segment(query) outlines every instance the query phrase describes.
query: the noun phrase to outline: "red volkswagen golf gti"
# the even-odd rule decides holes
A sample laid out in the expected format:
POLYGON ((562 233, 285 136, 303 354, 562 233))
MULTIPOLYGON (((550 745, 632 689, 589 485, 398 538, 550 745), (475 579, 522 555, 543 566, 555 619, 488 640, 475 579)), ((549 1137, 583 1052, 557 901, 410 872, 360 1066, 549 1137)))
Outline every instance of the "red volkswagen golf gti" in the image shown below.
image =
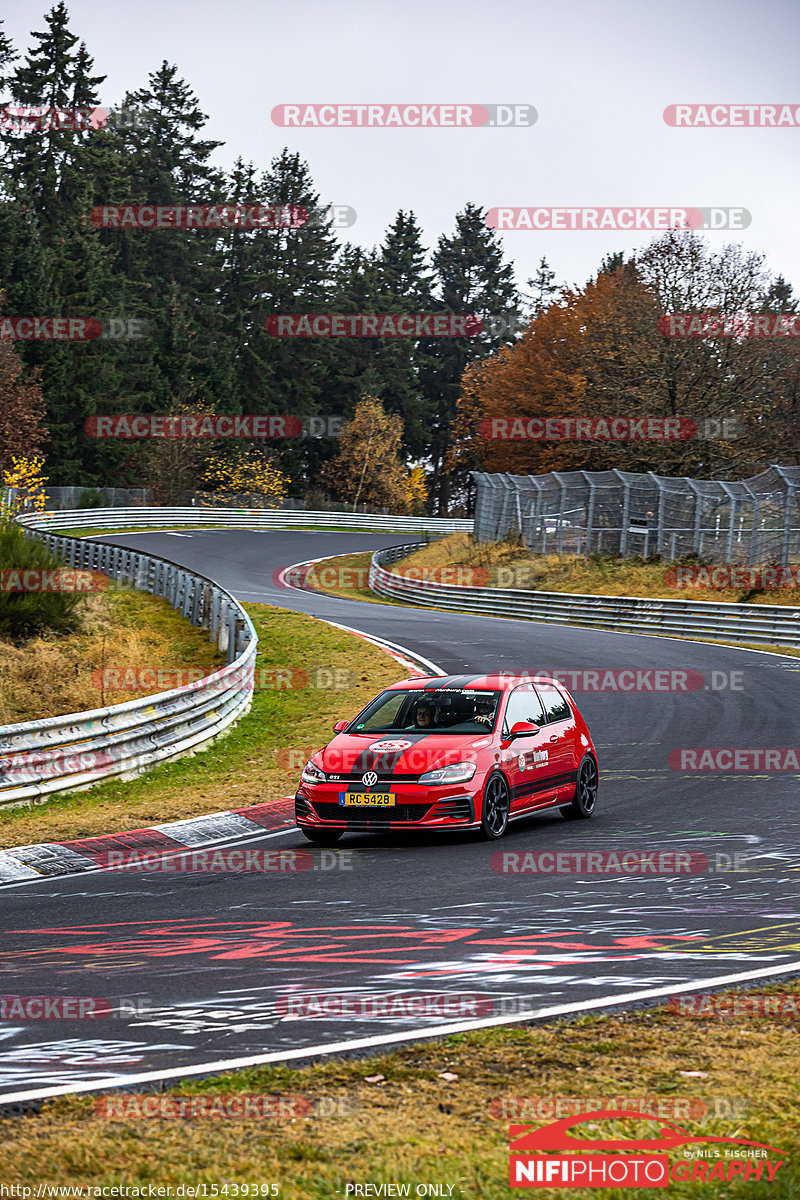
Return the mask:
POLYGON ((335 737, 306 763, 295 799, 295 820, 307 839, 320 845, 336 843, 343 833, 419 829, 428 830, 479 829, 487 839, 501 838, 509 823, 540 810, 556 807, 567 817, 588 818, 594 811, 598 787, 598 757, 587 725, 569 693, 556 681, 529 676, 495 674, 425 678, 398 682, 382 692, 351 722, 341 721, 334 726, 335 737))

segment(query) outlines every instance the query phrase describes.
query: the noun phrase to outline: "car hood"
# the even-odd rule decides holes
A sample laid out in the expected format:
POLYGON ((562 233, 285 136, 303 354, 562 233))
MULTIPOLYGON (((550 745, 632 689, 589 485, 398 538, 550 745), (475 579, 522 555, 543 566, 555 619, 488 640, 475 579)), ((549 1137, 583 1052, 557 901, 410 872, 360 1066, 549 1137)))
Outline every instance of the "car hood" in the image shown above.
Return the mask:
POLYGON ((323 769, 329 773, 358 774, 373 770, 380 775, 389 774, 416 776, 438 767, 461 761, 476 761, 481 752, 491 745, 491 735, 426 733, 412 732, 395 735, 337 735, 320 753, 323 769))

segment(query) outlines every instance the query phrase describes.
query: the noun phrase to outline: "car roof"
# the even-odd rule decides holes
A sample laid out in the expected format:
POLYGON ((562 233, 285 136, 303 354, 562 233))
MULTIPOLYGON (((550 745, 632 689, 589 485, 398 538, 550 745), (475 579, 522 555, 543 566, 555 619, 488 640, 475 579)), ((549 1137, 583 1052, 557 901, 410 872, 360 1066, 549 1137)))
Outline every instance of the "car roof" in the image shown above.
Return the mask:
POLYGON ((389 690, 419 690, 423 691, 452 690, 480 690, 509 691, 523 684, 533 682, 551 682, 551 677, 547 672, 543 672, 541 678, 534 672, 519 674, 501 672, 490 674, 474 674, 430 676, 402 680, 389 686, 389 690))

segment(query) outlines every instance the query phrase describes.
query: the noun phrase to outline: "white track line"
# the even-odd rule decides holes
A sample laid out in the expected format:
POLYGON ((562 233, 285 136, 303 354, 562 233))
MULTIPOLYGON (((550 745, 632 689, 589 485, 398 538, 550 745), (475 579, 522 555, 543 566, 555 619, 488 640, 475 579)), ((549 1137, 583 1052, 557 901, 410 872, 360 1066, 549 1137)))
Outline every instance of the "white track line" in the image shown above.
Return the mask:
POLYGON ((128 1088, 132 1085, 234 1070, 275 1063, 329 1055, 443 1037, 462 1032, 550 1019, 572 1014, 607 1008, 751 980, 800 972, 800 961, 786 965, 707 979, 703 981, 642 990, 609 997, 525 1011, 510 1018, 506 1016, 442 1025, 269 1053, 241 1058, 223 1059, 170 1070, 111 1076, 99 1080, 0 1095, 0 1105, 109 1088, 128 1088))

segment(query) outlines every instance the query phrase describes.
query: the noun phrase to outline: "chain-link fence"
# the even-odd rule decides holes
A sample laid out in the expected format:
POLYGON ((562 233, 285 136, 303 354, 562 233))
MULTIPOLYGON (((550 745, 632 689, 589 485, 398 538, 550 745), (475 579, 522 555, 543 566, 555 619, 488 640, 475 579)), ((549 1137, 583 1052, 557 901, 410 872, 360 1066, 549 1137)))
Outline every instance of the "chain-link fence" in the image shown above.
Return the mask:
POLYGON ((82 508, 96 508, 145 506, 152 503, 153 494, 151 489, 129 489, 109 487, 97 488, 89 486, 72 486, 48 487, 44 489, 47 498, 45 507, 49 510, 70 510, 82 508))
POLYGON ((477 487, 475 534, 478 541, 496 541, 517 530, 533 551, 584 554, 600 551, 624 556, 658 554, 672 560, 694 552, 715 561, 742 564, 786 564, 800 561, 800 467, 774 466, 743 482, 697 480, 686 477, 667 477, 614 470, 557 472, 536 476, 473 472, 477 487))

